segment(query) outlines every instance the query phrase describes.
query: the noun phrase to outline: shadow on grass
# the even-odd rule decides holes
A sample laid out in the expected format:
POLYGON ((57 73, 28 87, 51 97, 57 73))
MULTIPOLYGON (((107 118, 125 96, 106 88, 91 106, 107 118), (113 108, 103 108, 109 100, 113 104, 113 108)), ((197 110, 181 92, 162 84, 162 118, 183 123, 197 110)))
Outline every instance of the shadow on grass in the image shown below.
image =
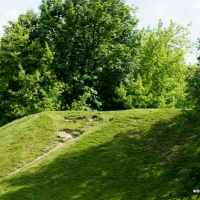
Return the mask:
POLYGON ((180 123, 182 117, 178 116, 170 121, 161 120, 154 123, 150 130, 140 130, 139 132, 131 128, 127 131, 123 133, 119 133, 108 142, 97 145, 90 146, 85 150, 81 152, 67 153, 59 156, 52 162, 47 165, 40 167, 33 174, 29 171, 25 171, 18 176, 8 180, 5 179, 10 188, 15 187, 20 187, 12 192, 8 190, 5 194, 0 196, 0 199, 9 200, 15 199, 26 200, 32 199, 43 200, 57 199, 68 200, 94 200, 98 199, 135 200, 153 200, 172 199, 167 195, 175 189, 175 180, 177 176, 177 172, 191 162, 198 158, 199 154, 196 153, 199 143, 196 136, 192 131, 183 128, 183 124, 180 123))

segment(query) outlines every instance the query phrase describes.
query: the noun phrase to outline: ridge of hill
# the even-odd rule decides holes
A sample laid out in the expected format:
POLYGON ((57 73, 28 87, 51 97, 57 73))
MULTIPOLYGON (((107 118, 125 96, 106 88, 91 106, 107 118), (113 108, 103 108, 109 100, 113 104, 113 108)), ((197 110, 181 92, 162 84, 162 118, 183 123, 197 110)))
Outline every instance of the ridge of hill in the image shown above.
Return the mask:
MULTIPOLYGON (((186 167, 199 158, 200 150, 199 145, 198 134, 188 129, 183 128, 181 110, 171 109, 132 109, 134 110, 101 112, 79 112, 75 111, 53 112, 45 112, 28 116, 15 121, 0 128, 0 199, 8 200, 12 199, 27 200, 31 199, 44 200, 75 200, 91 200, 95 199, 127 200, 131 199, 138 200, 147 200, 180 199, 170 196, 177 186, 178 172, 186 167)), ((192 199, 198 198, 195 194, 192 199)))

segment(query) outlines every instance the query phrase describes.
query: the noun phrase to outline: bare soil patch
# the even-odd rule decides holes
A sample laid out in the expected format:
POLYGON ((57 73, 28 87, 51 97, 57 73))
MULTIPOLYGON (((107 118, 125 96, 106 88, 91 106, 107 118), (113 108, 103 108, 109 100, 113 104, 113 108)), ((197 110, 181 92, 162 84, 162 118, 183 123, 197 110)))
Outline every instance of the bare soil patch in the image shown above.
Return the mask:
POLYGON ((57 146, 40 156, 39 156, 34 160, 28 163, 12 172, 7 175, 8 176, 9 176, 16 173, 29 166, 35 163, 35 162, 44 158, 53 152, 59 149, 69 142, 70 141, 74 139, 72 136, 72 131, 67 129, 64 130, 60 131, 58 131, 58 134, 61 139, 62 137, 62 141, 59 141, 57 146))

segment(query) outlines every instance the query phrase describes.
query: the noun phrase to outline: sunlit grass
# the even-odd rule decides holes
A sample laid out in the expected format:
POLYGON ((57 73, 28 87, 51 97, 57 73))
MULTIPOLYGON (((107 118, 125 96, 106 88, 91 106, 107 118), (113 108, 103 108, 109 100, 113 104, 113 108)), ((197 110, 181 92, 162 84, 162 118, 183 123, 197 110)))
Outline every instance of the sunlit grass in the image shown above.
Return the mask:
POLYGON ((22 200, 33 199, 41 200, 64 199, 68 200, 72 199, 85 200, 101 199, 126 200, 154 200, 171 199, 174 197, 169 196, 175 188, 178 171, 189 164, 193 160, 199 158, 199 144, 196 134, 188 130, 184 130, 181 124, 181 114, 179 110, 145 109, 135 109, 135 110, 104 112, 47 112, 27 117, 10 124, 4 127, 0 128, 0 141, 1 145, 0 152, 2 161, 0 164, 0 170, 2 173, 2 177, 0 181, 0 199, 18 199, 22 200), (46 151, 48 151, 47 146, 52 148, 58 144, 59 138, 56 131, 65 129, 80 133, 77 138, 41 160, 15 174, 6 177, 6 175, 23 165, 33 160, 46 151))

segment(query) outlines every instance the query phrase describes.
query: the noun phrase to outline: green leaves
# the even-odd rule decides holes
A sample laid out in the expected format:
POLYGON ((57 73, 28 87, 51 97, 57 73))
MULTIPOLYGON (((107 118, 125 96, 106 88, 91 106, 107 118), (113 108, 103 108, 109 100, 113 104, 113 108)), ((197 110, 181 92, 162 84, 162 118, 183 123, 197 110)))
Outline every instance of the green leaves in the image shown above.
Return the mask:
POLYGON ((190 104, 193 104, 194 108, 193 110, 195 115, 197 114, 196 118, 197 117, 200 118, 198 117, 200 108, 200 97, 199 99, 200 93, 200 76, 199 71, 200 67, 194 65, 189 68, 189 72, 187 78, 187 93, 188 91, 187 98, 188 102, 190 102, 190 104))
POLYGON ((82 103, 88 101, 85 105, 89 105, 94 109, 116 109, 114 98, 116 86, 125 80, 132 69, 133 57, 137 54, 135 50, 139 44, 139 32, 136 28, 137 20, 134 14, 135 10, 130 8, 120 0, 102 1, 104 0, 72 1, 68 0, 64 1, 58 0, 54 1, 50 0, 43 0, 40 8, 41 14, 37 15, 32 11, 27 11, 25 15, 20 15, 17 22, 10 22, 10 25, 5 27, 5 33, 1 40, 0 63, 0 77, 1 90, 0 95, 2 116, 6 116, 8 121, 12 119, 33 113, 45 110, 51 110, 68 109, 67 105, 72 108, 81 107, 82 103))
POLYGON ((91 95, 89 94, 91 93, 84 93, 84 94, 80 96, 78 101, 74 100, 72 104, 70 109, 73 110, 84 111, 88 110, 86 111, 90 110, 90 105, 86 103, 86 102, 91 95))
POLYGON ((157 29, 137 30, 137 24, 138 20, 135 15, 136 9, 128 6, 121 0, 83 0, 74 1, 68 0, 43 0, 38 15, 29 10, 25 15, 20 15, 17 22, 10 22, 5 28, 5 34, 1 39, 0 62, 0 114, 9 121, 18 117, 46 110, 64 110, 70 108, 82 110, 82 106, 93 109, 104 110, 122 109, 146 107, 175 107, 182 108, 185 104, 185 92, 186 84, 185 80, 188 70, 185 64, 184 54, 190 49, 191 45, 187 37, 189 33, 187 28, 171 21, 169 28, 164 28, 160 20, 157 29))
POLYGON ((51 64, 53 63, 54 57, 46 41, 43 47, 37 39, 33 40, 30 38, 30 34, 33 30, 33 27, 28 28, 26 27, 27 23, 21 23, 21 20, 29 20, 31 12, 27 12, 27 14, 20 16, 19 21, 15 23, 11 23, 11 26, 6 27, 5 35, 1 38, 0 65, 0 88, 0 97, 1 101, 0 105, 1 109, 1 116, 3 120, 7 121, 31 114, 46 110, 60 110, 61 104, 61 100, 60 96, 62 92, 63 84, 59 81, 58 81, 56 76, 51 69, 51 64))
MULTIPOLYGON (((186 91, 185 93, 186 85, 186 78, 188 73, 188 69, 185 63, 185 54, 188 49, 192 48, 192 44, 188 38, 189 31, 184 27, 171 21, 171 22, 168 28, 164 28, 162 23, 160 20, 157 29, 142 31, 141 46, 137 50, 137 55, 134 59, 132 71, 129 71, 127 78, 124 80, 124 84, 119 87, 116 87, 116 93, 115 102, 121 102, 121 109, 127 108, 126 102, 127 103, 132 105, 128 107, 145 108, 182 108, 189 105, 186 101, 186 91)), ((125 54, 130 56, 124 47, 123 52, 119 54, 119 56, 125 54)))
POLYGON ((132 42, 138 37, 136 28, 137 20, 129 7, 119 0, 103 1, 102 0, 76 1, 76 2, 67 0, 64 2, 59 1, 53 2, 47 0, 42 3, 41 7, 40 28, 41 34, 48 43, 52 51, 55 52, 54 59, 53 69, 59 79, 71 86, 70 91, 65 91, 63 98, 63 104, 70 104, 81 95, 89 90, 85 88, 90 88, 98 93, 98 99, 91 93, 90 103, 93 108, 99 109, 99 101, 102 105, 102 109, 112 109, 115 88, 127 75, 131 70, 133 57, 135 54, 135 47, 139 44, 132 42), (58 8, 57 4, 62 5, 58 8), (133 40, 133 35, 135 36, 133 40))
MULTIPOLYGON (((184 91, 185 91, 186 84, 185 80, 187 73, 187 69, 184 56, 187 49, 192 45, 187 37, 189 33, 188 32, 187 28, 184 27, 171 21, 171 22, 168 28, 164 28, 161 21, 159 21, 158 28, 148 31, 144 35, 142 39, 142 44, 140 48, 139 48, 137 60, 138 60, 138 65, 136 69, 136 80, 138 79, 137 76, 141 77, 143 86, 146 89, 145 96, 151 96, 151 100, 143 107, 182 107, 184 103, 185 95, 184 91)), ((136 93, 137 87, 134 93, 136 93)))

